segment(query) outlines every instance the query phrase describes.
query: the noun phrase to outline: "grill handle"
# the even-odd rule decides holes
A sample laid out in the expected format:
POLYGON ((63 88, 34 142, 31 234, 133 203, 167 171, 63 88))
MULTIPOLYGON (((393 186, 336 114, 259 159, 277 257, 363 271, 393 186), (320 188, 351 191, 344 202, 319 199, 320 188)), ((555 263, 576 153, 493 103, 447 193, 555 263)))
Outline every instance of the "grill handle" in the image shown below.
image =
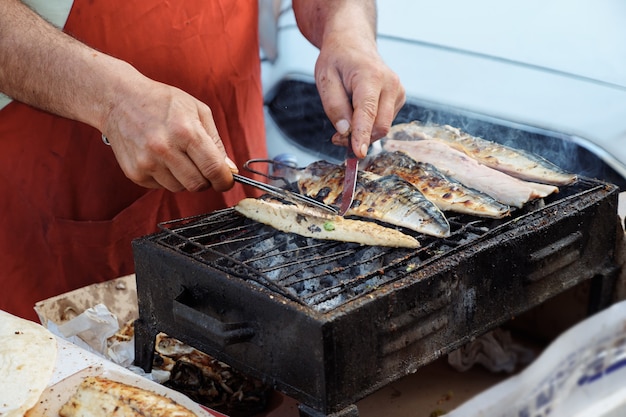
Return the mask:
POLYGON ((216 318, 195 309, 175 299, 173 302, 173 312, 175 320, 180 323, 186 325, 185 327, 191 331, 198 333, 202 338, 214 341, 222 346, 226 346, 249 341, 254 337, 255 333, 252 327, 245 322, 241 322, 225 323, 216 318))

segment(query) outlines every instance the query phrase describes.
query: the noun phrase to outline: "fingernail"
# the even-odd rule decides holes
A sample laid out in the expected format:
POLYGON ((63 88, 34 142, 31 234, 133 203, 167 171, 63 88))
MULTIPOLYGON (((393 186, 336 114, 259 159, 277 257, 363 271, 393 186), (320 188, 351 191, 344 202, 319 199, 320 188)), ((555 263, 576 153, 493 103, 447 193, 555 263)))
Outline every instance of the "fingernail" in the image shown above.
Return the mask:
POLYGON ((344 119, 340 119, 336 124, 336 128, 338 133, 342 135, 344 135, 348 133, 350 128, 350 125, 348 121, 344 119))
POLYGON ((369 148, 367 144, 363 143, 360 148, 361 153, 363 156, 363 157, 367 156, 368 151, 368 147, 369 148))
POLYGON ((239 171, 237 166, 229 157, 225 157, 225 162, 229 167, 233 173, 238 173, 239 171))

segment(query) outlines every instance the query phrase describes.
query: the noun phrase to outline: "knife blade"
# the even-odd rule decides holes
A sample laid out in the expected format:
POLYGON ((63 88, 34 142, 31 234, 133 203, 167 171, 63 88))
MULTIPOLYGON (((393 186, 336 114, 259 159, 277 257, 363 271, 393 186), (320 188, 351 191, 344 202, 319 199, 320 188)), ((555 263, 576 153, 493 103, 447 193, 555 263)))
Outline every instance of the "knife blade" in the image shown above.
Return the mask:
POLYGON ((348 142, 345 164, 345 171, 341 201, 340 209, 338 215, 344 216, 351 206, 353 201, 357 178, 359 160, 353 152, 351 138, 348 142))

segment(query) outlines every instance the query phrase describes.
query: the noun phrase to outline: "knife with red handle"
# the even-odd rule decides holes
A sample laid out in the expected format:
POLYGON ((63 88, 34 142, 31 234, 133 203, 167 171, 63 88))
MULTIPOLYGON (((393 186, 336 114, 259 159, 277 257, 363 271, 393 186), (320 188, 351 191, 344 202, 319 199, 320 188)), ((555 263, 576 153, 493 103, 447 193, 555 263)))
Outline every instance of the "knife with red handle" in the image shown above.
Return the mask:
POLYGON ((352 141, 349 140, 346 154, 345 167, 345 174, 344 178, 340 209, 338 215, 344 216, 351 206, 353 201, 357 178, 359 160, 354 153, 352 147, 352 141))

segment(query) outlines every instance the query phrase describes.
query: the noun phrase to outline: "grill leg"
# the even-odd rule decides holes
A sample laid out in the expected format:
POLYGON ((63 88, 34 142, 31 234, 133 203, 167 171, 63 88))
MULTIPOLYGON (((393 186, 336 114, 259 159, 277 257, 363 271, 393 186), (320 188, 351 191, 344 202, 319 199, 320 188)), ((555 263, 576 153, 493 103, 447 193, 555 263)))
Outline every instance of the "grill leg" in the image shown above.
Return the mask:
POLYGON ((134 364, 142 369, 147 373, 151 373, 154 357, 156 338, 158 331, 153 326, 147 325, 142 319, 137 319, 134 324, 135 342, 135 357, 134 364))
POLYGON ((602 274, 596 276, 591 279, 590 291, 588 303, 588 315, 594 314, 607 307, 612 303, 619 270, 617 267, 612 267, 606 269, 602 274))
POLYGON ((317 410, 315 410, 303 404, 298 405, 299 411, 299 416, 302 417, 359 417, 357 406, 353 404, 343 409, 338 412, 329 414, 325 414, 317 410))

